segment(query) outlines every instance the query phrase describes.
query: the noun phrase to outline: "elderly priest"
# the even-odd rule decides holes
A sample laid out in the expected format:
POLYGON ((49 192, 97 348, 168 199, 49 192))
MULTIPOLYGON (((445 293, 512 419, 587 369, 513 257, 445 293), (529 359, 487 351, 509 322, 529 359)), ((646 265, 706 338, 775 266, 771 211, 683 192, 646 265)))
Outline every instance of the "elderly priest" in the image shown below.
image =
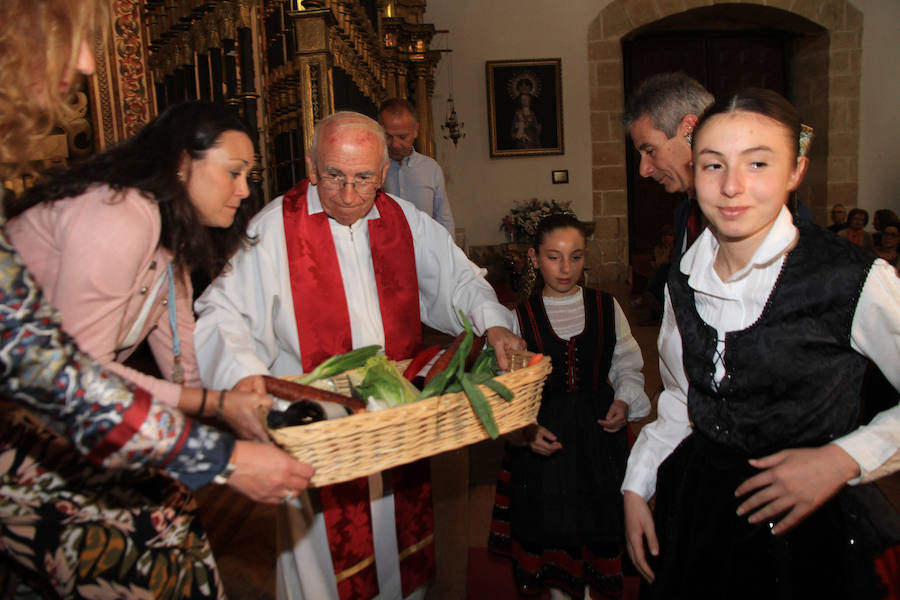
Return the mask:
MULTIPOLYGON (((384 131, 376 121, 356 113, 340 112, 323 119, 316 127, 311 151, 306 158, 309 177, 264 208, 251 222, 249 232, 257 241, 234 256, 230 271, 215 281, 196 302, 198 318, 195 340, 201 374, 206 385, 262 390, 261 374, 290 375, 308 372, 327 357, 369 344, 383 344, 389 358, 399 360, 412 356, 422 344, 422 323, 451 334, 463 329, 458 313, 461 309, 495 349, 504 368, 506 348, 522 348, 525 343, 511 332, 513 315, 498 303, 481 270, 468 260, 441 225, 409 203, 380 191, 389 162, 384 131)), ((316 490, 286 504, 278 571, 278 597, 284 599, 421 598, 434 568, 433 523, 427 460, 402 469, 316 490)))

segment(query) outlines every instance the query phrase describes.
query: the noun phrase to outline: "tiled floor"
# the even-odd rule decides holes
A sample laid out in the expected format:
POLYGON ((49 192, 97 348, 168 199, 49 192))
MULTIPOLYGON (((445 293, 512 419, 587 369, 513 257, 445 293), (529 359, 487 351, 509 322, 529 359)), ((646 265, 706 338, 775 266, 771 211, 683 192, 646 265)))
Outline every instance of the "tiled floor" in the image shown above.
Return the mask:
MULTIPOLYGON (((500 458, 501 445, 496 443, 481 443, 470 448, 434 457, 432 464, 436 521, 437 581, 429 591, 429 600, 461 600, 466 598, 467 562, 470 548, 482 548, 486 544, 493 498, 493 484, 500 458)), ((276 508, 252 503, 235 493, 212 486, 198 494, 202 515, 211 539, 228 595, 233 600, 267 600, 274 597, 274 569, 276 549, 276 508)), ((644 354, 646 389, 651 398, 660 385, 657 366, 656 337, 659 327, 643 324, 647 316, 643 311, 631 307, 630 289, 609 289, 618 299, 631 323, 633 332, 644 354)), ((900 474, 882 480, 882 489, 900 511, 900 474)))

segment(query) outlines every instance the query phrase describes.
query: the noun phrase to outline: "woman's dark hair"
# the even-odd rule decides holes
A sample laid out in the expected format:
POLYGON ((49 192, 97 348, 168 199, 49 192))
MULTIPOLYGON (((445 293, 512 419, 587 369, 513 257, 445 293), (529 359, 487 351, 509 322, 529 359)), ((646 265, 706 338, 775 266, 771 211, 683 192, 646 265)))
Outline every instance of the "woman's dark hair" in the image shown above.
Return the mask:
POLYGON ((574 228, 580 233, 583 238, 587 238, 586 232, 583 224, 571 213, 555 213, 543 218, 536 227, 532 246, 537 253, 540 246, 549 234, 557 229, 568 228, 574 228))
POLYGON ((206 102, 194 101, 171 106, 150 122, 136 135, 113 146, 101 153, 76 164, 70 169, 43 178, 19 199, 7 199, 4 207, 7 218, 12 218, 41 202, 52 202, 78 196, 95 184, 106 185, 119 192, 134 188, 158 203, 161 216, 160 244, 174 254, 174 266, 184 272, 198 271, 212 278, 220 274, 234 252, 251 241, 245 232, 255 203, 251 186, 251 196, 242 202, 231 227, 222 230, 202 225, 184 184, 177 175, 185 153, 193 159, 201 159, 226 131, 244 132, 252 139, 246 125, 228 108, 206 102))
POLYGON ((799 155, 799 144, 801 128, 800 116, 794 106, 782 96, 776 92, 760 88, 744 88, 717 100, 710 105, 700 118, 695 128, 694 139, 696 140, 702 128, 712 116, 742 111, 756 113, 776 120, 788 129, 795 155, 799 155))
POLYGON ((848 225, 852 220, 855 215, 861 215, 864 217, 863 228, 867 225, 869 220, 869 216, 868 212, 864 209, 860 208, 853 208, 848 212, 847 217, 847 221, 848 225))
POLYGON ((884 230, 888 228, 895 228, 900 234, 900 221, 893 221, 895 222, 890 222, 886 224, 885 223, 884 230))
POLYGON ((900 220, 895 212, 889 209, 879 209, 874 212, 872 220, 873 226, 876 230, 883 230, 888 224, 896 222, 900 220))

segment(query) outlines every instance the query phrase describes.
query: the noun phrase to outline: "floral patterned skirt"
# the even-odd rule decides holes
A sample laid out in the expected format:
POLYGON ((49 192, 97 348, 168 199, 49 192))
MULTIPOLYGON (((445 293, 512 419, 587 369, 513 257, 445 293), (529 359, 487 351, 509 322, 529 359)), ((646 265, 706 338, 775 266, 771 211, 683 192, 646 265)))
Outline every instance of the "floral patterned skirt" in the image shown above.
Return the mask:
POLYGON ((189 490, 176 481, 150 470, 109 470, 89 464, 66 440, 44 427, 25 410, 13 410, 0 415, 0 591, 14 584, 10 579, 44 597, 117 598, 225 598, 211 547, 197 515, 195 504, 189 490))

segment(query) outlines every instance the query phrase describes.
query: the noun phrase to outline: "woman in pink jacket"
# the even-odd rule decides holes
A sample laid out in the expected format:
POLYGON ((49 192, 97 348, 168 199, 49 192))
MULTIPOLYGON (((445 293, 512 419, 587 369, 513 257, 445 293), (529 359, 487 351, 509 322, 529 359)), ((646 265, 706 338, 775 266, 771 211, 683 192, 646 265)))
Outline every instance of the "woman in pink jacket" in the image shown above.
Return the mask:
POLYGON ((267 439, 256 415, 256 406, 270 401, 263 396, 241 391, 208 392, 202 389, 194 352, 191 272, 212 279, 224 269, 229 257, 248 240, 245 232, 251 209, 243 202, 251 193, 246 179, 254 163, 254 147, 245 125, 226 108, 203 102, 191 102, 172 106, 148 124, 137 135, 61 173, 43 180, 22 197, 5 204, 8 236, 52 304, 60 311, 64 328, 77 340, 78 346, 114 372, 144 388, 162 400, 192 415, 216 416, 245 438, 267 439), (165 381, 150 376, 121 364, 146 338, 165 381))

